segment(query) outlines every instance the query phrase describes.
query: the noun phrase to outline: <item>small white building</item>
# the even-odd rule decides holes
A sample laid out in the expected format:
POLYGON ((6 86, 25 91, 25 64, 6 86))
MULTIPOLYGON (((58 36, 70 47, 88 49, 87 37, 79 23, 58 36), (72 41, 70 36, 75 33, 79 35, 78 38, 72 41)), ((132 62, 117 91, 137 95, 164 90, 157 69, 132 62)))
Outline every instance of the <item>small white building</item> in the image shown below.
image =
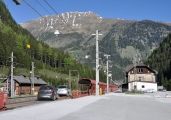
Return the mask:
POLYGON ((124 89, 128 89, 130 91, 134 89, 138 90, 143 91, 150 88, 155 90, 156 92, 157 90, 157 86, 156 77, 157 71, 154 70, 142 63, 139 63, 135 65, 128 65, 126 68, 126 73, 127 83, 123 84, 122 87, 124 89))

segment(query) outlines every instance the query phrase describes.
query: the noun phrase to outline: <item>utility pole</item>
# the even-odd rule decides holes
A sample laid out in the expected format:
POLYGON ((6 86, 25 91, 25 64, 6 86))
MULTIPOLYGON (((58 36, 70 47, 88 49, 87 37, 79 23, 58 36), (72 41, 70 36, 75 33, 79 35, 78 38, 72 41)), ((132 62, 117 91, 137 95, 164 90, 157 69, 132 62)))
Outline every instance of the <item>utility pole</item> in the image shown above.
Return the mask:
MULTIPOLYGON (((136 57, 134 56, 135 61, 133 62, 135 62, 134 65, 134 88, 135 90, 135 86, 136 76, 136 57)), ((136 87, 137 87, 137 86, 136 85, 136 87)))
POLYGON ((79 79, 79 71, 77 70, 69 70, 69 86, 71 91, 71 71, 76 71, 78 76, 78 81, 79 79))
POLYGON ((14 56, 13 55, 13 51, 11 54, 11 97, 15 96, 14 95, 14 86, 13 75, 13 71, 14 65, 13 60, 14 56))
POLYGON ((71 75, 70 71, 72 70, 69 70, 69 87, 71 91, 71 75))
POLYGON ((79 73, 78 76, 77 85, 77 89, 78 91, 78 87, 79 77, 79 73))
POLYGON ((96 30, 96 34, 92 34, 92 35, 96 35, 96 96, 99 96, 99 51, 98 40, 98 36, 103 34, 99 34, 98 31, 99 30, 96 30))
POLYGON ((31 90, 32 88, 32 94, 34 94, 34 62, 32 62, 32 75, 31 73, 32 77, 31 76, 32 80, 32 85, 31 90))
POLYGON ((7 81, 6 88, 7 86, 6 90, 8 93, 9 95, 9 89, 8 91, 9 87, 8 84, 9 86, 8 82, 9 83, 8 79, 10 78, 7 78, 7 81))
POLYGON ((126 71, 127 73, 126 69, 126 65, 125 68, 125 78, 124 85, 127 81, 126 80, 126 71))
POLYGON ((106 56, 107 60, 106 66, 107 72, 107 95, 109 92, 109 82, 108 71, 109 73, 108 68, 108 57, 111 55, 103 55, 106 56))

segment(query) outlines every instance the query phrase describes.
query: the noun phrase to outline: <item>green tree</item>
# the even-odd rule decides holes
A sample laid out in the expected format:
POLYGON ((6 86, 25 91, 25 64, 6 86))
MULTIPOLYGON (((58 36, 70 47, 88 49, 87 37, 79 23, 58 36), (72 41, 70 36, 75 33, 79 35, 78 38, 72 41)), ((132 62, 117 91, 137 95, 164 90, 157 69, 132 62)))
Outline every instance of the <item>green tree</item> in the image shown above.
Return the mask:
POLYGON ((38 46, 38 53, 37 53, 39 58, 41 59, 39 60, 43 62, 43 48, 41 43, 39 43, 38 46))
POLYGON ((54 54, 54 60, 55 68, 56 68, 58 57, 58 55, 56 51, 54 54))
POLYGON ((50 66, 50 62, 52 55, 52 49, 49 47, 47 51, 47 55, 49 59, 48 62, 49 60, 49 64, 50 66))

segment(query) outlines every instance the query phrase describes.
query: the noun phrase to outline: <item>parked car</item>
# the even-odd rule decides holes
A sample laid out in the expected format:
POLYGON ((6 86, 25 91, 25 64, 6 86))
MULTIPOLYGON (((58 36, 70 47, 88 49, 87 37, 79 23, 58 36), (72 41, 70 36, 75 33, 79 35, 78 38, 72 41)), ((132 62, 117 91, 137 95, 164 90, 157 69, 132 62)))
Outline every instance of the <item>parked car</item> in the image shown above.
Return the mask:
POLYGON ((165 92, 167 91, 164 87, 162 91, 165 92))
POLYGON ((122 93, 122 90, 120 89, 116 89, 118 90, 114 91, 114 93, 122 93))
POLYGON ((57 93, 60 97, 63 96, 72 97, 72 94, 70 88, 66 85, 59 85, 57 88, 57 93))
POLYGON ((147 93, 154 93, 156 91, 153 89, 148 89, 143 92, 147 93))
POLYGON ((54 86, 48 85, 44 85, 40 86, 40 87, 39 91, 38 89, 37 100, 45 99, 49 99, 54 100, 58 99, 57 91, 56 90, 54 86))

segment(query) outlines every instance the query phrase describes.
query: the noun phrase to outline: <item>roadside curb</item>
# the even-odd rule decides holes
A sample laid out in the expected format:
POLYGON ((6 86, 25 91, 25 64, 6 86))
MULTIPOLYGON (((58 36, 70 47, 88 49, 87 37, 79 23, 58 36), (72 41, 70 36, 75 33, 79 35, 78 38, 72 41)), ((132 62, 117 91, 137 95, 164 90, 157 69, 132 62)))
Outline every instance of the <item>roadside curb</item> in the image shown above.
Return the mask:
POLYGON ((160 98, 162 96, 158 95, 153 95, 154 98, 160 98))
POLYGON ((134 97, 153 97, 149 95, 137 94, 131 94, 119 93, 114 93, 109 95, 119 96, 123 96, 134 97))

